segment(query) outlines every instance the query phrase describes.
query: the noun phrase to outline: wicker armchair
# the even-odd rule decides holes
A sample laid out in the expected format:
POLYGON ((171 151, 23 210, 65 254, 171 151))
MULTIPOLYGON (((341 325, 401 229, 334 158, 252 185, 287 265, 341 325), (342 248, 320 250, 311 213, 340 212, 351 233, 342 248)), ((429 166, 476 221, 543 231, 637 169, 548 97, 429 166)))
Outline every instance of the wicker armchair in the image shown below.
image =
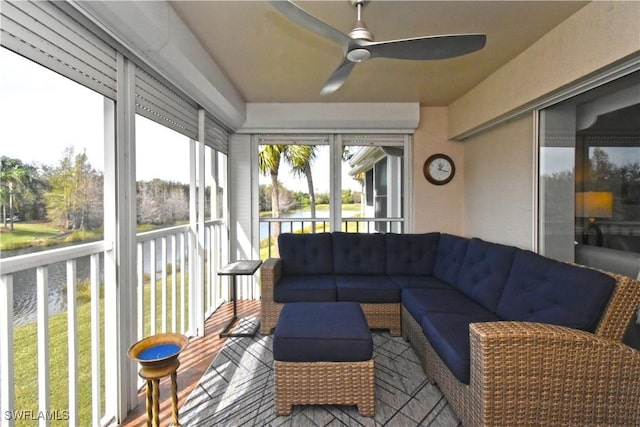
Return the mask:
POLYGON ((430 345, 416 321, 403 307, 402 318, 402 334, 412 343, 430 380, 436 382, 465 426, 486 426, 569 425, 574 426, 601 425, 640 426, 640 352, 625 345, 621 341, 625 330, 640 302, 640 282, 621 276, 614 275, 617 281, 616 290, 594 334, 564 327, 536 323, 514 322, 498 322, 476 323, 470 325, 471 367, 469 386, 459 382, 448 369, 430 345))

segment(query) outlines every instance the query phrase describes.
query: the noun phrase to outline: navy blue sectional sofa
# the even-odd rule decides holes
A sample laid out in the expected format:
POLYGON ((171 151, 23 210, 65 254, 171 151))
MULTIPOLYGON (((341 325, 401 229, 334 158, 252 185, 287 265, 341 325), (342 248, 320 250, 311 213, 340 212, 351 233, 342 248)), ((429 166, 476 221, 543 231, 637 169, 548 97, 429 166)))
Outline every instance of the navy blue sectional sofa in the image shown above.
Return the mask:
POLYGON ((314 234, 281 234, 278 240, 280 258, 267 259, 261 270, 262 298, 262 333, 270 333, 276 323, 282 306, 287 302, 352 301, 360 303, 370 328, 383 328, 410 341, 420 358, 427 376, 438 384, 465 425, 612 425, 640 425, 640 353, 620 342, 640 300, 640 283, 629 278, 556 261, 519 248, 442 233, 408 234, 362 234, 337 232, 314 234))

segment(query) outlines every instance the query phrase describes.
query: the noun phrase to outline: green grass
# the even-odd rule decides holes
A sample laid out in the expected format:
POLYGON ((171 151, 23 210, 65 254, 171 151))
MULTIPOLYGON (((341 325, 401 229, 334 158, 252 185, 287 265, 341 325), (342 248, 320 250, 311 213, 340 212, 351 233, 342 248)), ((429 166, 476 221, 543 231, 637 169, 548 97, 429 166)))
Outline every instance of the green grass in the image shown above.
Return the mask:
POLYGON ((36 222, 32 223, 14 223, 14 232, 9 231, 10 227, 2 228, 2 233, 0 233, 0 250, 10 250, 33 246, 46 245, 46 242, 57 241, 58 244, 64 233, 52 225, 48 222, 36 222))
MULTIPOLYGON (((23 326, 16 327, 14 331, 14 370, 16 403, 14 407, 18 410, 32 410, 37 416, 38 410, 37 324, 34 322, 23 326)), ((78 364, 78 394, 79 426, 91 425, 91 307, 90 303, 91 295, 87 283, 79 283, 77 292, 78 364)), ((68 387, 68 338, 67 311, 49 317, 50 397, 50 410, 60 414, 69 408, 68 387)), ((162 284, 160 279, 156 281, 156 332, 162 332, 162 284)), ((145 337, 150 334, 151 326, 149 313, 151 288, 149 284, 149 278, 145 277, 144 299, 145 303, 145 337)), ((104 328, 101 320, 101 347, 100 351, 102 388, 104 384, 104 328)), ((167 328, 171 331, 171 292, 170 274, 167 286, 167 299, 168 303, 167 328)), ((35 421, 16 421, 16 426, 33 426, 35 421)), ((50 425, 55 426, 68 425, 64 420, 53 420, 50 425)), ((102 295, 100 295, 100 317, 104 316, 102 295)), ((177 275, 177 291, 180 291, 180 271, 177 275)), ((104 389, 101 390, 102 407, 104 407, 104 389)), ((177 329, 182 330, 179 316, 177 322, 177 329)), ((178 292, 176 304, 180 305, 180 297, 178 292)), ((188 319, 188 309, 184 319, 188 319)))
MULTIPOLYGON (((0 236, 0 250, 13 250, 31 247, 44 247, 64 244, 98 240, 102 239, 104 234, 102 228, 87 230, 81 230, 65 231, 56 226, 51 222, 22 222, 18 223, 14 223, 14 231, 11 232, 9 227, 0 226, 1 231, 0 236)), ((137 226, 137 233, 156 229, 161 227, 160 226, 148 224, 142 224, 137 226)))

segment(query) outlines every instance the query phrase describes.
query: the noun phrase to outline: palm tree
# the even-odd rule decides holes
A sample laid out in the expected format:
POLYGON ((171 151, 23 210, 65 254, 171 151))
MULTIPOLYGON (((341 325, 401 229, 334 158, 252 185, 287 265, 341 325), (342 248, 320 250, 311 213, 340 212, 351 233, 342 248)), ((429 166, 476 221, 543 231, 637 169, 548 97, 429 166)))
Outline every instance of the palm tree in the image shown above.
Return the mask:
MULTIPOLYGON (((313 145, 290 145, 285 152, 285 159, 291 167, 293 173, 297 176, 305 175, 307 181, 310 200, 311 217, 316 218, 316 202, 311 169, 311 164, 317 155, 317 147, 313 145)), ((315 233, 316 222, 312 222, 313 232, 315 233)))
MULTIPOLYGON (((272 218, 280 218, 279 198, 280 196, 279 191, 278 176, 281 157, 288 147, 285 145, 264 145, 260 147, 258 162, 260 172, 264 175, 270 175, 272 187, 271 203, 272 207, 272 218)), ((274 225, 274 230, 276 241, 281 229, 280 223, 276 222, 274 225)))
POLYGON ((9 209, 8 217, 10 224, 10 228, 13 233, 14 230, 14 209, 17 205, 16 194, 20 189, 29 185, 32 179, 30 168, 26 167, 20 159, 13 159, 3 155, 0 159, 0 200, 2 200, 3 210, 3 221, 6 228, 7 222, 7 204, 9 209))

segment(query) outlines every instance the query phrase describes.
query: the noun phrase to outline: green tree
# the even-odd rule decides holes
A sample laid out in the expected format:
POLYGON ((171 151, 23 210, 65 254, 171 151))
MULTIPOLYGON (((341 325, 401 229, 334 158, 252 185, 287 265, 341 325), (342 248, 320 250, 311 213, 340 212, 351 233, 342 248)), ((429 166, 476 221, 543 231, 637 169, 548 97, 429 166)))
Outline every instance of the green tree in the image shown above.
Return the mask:
POLYGON ((89 228, 96 223, 103 223, 97 218, 102 210, 102 176, 92 168, 85 153, 75 155, 73 147, 67 147, 58 165, 49 171, 48 180, 51 189, 45 196, 48 213, 51 219, 62 225, 67 229, 82 230, 89 228))
MULTIPOLYGON (((316 218, 316 201, 311 168, 311 164, 317 156, 317 147, 312 145, 290 145, 285 152, 285 159, 292 169, 295 176, 305 176, 307 183, 310 203, 311 217, 316 218)), ((312 223, 313 231, 315 233, 315 222, 312 223)))
POLYGON ((10 224, 11 231, 14 231, 14 217, 16 208, 19 208, 20 202, 20 195, 24 189, 29 188, 31 184, 33 176, 33 167, 26 165, 20 160, 2 156, 0 159, 0 198, 2 201, 2 210, 4 225, 7 226, 7 217, 10 224))
MULTIPOLYGON (((261 145, 258 158, 258 164, 259 170, 264 176, 269 175, 271 179, 272 192, 271 197, 271 202, 272 218, 280 218, 280 211, 279 200, 280 198, 278 180, 278 176, 281 159, 287 146, 285 145, 261 145)), ((281 230, 280 223, 276 222, 274 225, 274 229, 276 240, 281 230)))

